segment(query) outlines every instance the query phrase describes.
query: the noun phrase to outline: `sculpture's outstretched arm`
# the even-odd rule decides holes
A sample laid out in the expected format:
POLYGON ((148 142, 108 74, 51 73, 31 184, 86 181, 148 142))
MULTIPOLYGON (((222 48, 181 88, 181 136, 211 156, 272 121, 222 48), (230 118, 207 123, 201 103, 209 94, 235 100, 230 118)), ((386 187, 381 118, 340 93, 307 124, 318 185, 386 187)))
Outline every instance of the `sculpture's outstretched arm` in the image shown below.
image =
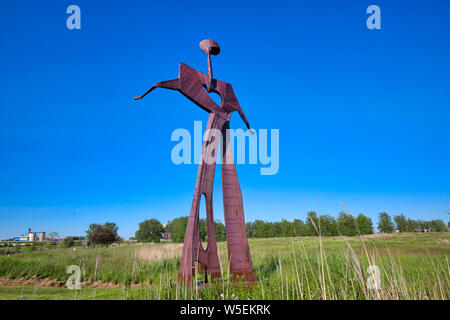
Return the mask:
POLYGON ((179 90, 179 78, 171 80, 163 81, 162 81, 155 84, 147 91, 142 95, 141 96, 137 96, 133 99, 136 100, 141 99, 156 88, 159 87, 174 90, 179 90))

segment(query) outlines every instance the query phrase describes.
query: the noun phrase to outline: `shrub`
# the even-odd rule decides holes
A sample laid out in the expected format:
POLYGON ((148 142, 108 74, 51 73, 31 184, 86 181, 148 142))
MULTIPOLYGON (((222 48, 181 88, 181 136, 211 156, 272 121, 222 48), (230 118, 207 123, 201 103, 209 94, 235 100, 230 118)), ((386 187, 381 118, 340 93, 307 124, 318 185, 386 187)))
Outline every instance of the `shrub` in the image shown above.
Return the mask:
POLYGON ((87 239, 94 244, 100 244, 107 245, 119 240, 120 239, 117 233, 119 227, 115 223, 111 222, 107 222, 102 225, 96 224, 91 224, 88 231, 86 231, 87 235, 87 239))
POLYGON ((69 248, 73 246, 75 242, 74 242, 73 238, 69 236, 70 237, 67 237, 61 242, 61 246, 65 248, 69 248))
POLYGON ((160 242, 161 236, 161 235, 164 231, 163 225, 156 219, 150 219, 144 221, 139 224, 139 228, 137 232, 135 233, 136 239, 140 242, 160 242))

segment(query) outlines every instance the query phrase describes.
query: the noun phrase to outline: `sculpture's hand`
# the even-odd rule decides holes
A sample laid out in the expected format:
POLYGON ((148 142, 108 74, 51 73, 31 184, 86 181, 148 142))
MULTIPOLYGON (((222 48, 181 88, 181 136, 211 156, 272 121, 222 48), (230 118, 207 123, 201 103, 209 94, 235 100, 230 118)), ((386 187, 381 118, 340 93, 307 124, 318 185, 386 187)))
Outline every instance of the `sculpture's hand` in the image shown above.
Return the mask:
POLYGON ((251 129, 249 123, 247 119, 242 111, 243 110, 240 110, 238 111, 241 117, 248 129, 251 134, 254 135, 255 133, 255 131, 251 129))
POLYGON ((138 100, 143 98, 144 97, 149 93, 155 89, 155 88, 159 86, 158 83, 154 85, 147 91, 142 95, 140 96, 136 96, 135 95, 134 100, 138 100))
POLYGON ((159 88, 164 88, 174 90, 178 90, 179 88, 179 81, 178 79, 174 79, 172 80, 162 81, 155 84, 147 91, 142 95, 141 96, 137 96, 133 99, 136 100, 137 100, 141 99, 156 88, 161 87, 159 88))

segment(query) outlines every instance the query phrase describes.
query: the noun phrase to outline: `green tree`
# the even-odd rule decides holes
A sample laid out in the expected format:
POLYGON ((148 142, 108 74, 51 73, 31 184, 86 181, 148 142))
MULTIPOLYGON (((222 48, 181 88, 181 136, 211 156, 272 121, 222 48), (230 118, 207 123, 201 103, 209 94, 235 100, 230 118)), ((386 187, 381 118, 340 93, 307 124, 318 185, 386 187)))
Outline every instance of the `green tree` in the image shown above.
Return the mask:
POLYGON ((261 220, 256 220, 254 221, 255 237, 258 238, 262 238, 266 237, 265 222, 261 220))
POLYGON ((372 234, 373 232, 373 226, 371 218, 368 217, 362 214, 359 214, 357 217, 356 222, 359 230, 361 234, 372 234))
POLYGON ((272 237, 281 237, 281 223, 279 222, 272 222, 271 225, 273 231, 272 233, 272 237))
POLYGON ((297 229, 299 230, 300 235, 304 236, 318 236, 320 232, 320 236, 334 236, 338 234, 338 226, 335 218, 327 214, 323 215, 319 217, 317 216, 316 212, 312 211, 307 214, 306 224, 302 224, 301 220, 296 222, 297 229))
POLYGON ((268 222, 265 222, 261 220, 255 220, 254 225, 255 223, 256 237, 259 238, 267 238, 274 237, 275 231, 274 233, 274 229, 272 223, 268 222))
POLYGON ((246 223, 246 227, 247 237, 250 238, 255 238, 256 236, 256 230, 255 223, 253 222, 248 222, 246 223))
POLYGON ((105 222, 103 225, 104 228, 107 229, 111 230, 112 232, 117 234, 118 232, 118 227, 116 223, 112 222, 105 222))
POLYGON ((393 233, 394 229, 394 225, 391 218, 386 212, 381 212, 383 213, 379 213, 378 228, 382 233, 393 233))
POLYGON ((431 223, 428 221, 419 220, 418 222, 420 230, 423 231, 426 229, 430 229, 431 227, 431 223))
POLYGON ((88 230, 87 229, 86 234, 89 240, 89 236, 94 233, 97 229, 98 227, 102 227, 101 226, 100 224, 92 223, 94 224, 90 224, 88 230))
POLYGON ((293 228, 293 232, 295 236, 306 236, 306 227, 304 222, 300 219, 294 219, 293 224, 292 222, 293 228))
POLYGON ((208 234, 207 230, 207 226, 206 219, 199 219, 199 226, 200 240, 202 241, 206 241, 207 239, 207 234, 208 234))
POLYGON ((150 242, 160 242, 161 236, 161 235, 164 231, 163 225, 158 220, 153 218, 153 219, 146 220, 140 223, 138 231, 136 231, 135 236, 138 241, 141 242, 145 243, 150 242))
POLYGON ((430 222, 431 228, 433 232, 446 232, 447 230, 447 228, 445 224, 442 219, 439 219, 435 220, 431 220, 430 222))
POLYGON ((337 223, 335 218, 327 214, 325 215, 321 215, 319 219, 318 218, 320 232, 322 236, 334 236, 338 235, 338 228, 337 223))
POLYGON ((307 215, 305 227, 305 235, 308 236, 318 236, 319 229, 318 222, 319 222, 318 219, 316 212, 312 211, 311 211, 307 213, 307 215))
POLYGON ((354 218, 353 216, 344 212, 340 212, 337 221, 339 231, 342 235, 349 236, 353 236, 358 235, 357 223, 354 218))
POLYGON ((65 248, 69 248, 73 246, 75 242, 72 237, 69 236, 65 238, 64 239, 61 243, 61 246, 65 248))
POLYGON ((419 225, 417 221, 412 219, 407 218, 407 228, 408 232, 414 232, 419 231, 419 225))
POLYGON ((294 224, 284 219, 282 219, 282 220, 279 226, 280 226, 280 236, 283 237, 290 237, 294 236, 294 224))
POLYGON ((225 241, 226 239, 226 232, 225 225, 220 221, 215 221, 214 226, 215 224, 216 240, 218 242, 225 241))
POLYGON ((400 215, 398 215, 394 216, 394 221, 396 225, 396 227, 399 231, 400 232, 407 232, 409 231, 409 227, 407 218, 402 214, 400 215))
POLYGON ((111 222, 107 222, 102 225, 98 224, 91 224, 86 232, 87 238, 91 243, 96 244, 100 244, 107 245, 119 240, 120 239, 117 233, 119 227, 115 223, 111 222))
POLYGON ((186 229, 188 223, 189 217, 186 216, 184 217, 177 218, 173 220, 172 221, 168 227, 168 230, 167 230, 170 234, 172 241, 180 243, 184 242, 184 240, 186 229))

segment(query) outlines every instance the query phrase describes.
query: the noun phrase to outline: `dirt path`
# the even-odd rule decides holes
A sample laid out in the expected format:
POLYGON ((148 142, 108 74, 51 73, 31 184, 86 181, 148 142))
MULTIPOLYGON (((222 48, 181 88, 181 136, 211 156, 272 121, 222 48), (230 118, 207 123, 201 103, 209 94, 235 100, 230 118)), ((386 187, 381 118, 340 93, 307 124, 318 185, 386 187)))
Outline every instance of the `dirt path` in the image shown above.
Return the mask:
MULTIPOLYGON (((32 278, 28 279, 22 278, 10 279, 6 277, 0 277, 0 286, 26 286, 49 287, 66 287, 66 282, 48 278, 40 279, 32 278)), ((99 281, 91 282, 93 281, 85 281, 81 283, 81 287, 90 288, 119 288, 123 287, 123 284, 118 284, 99 281)), ((131 288, 132 287, 140 286, 144 284, 131 284, 131 288)))

